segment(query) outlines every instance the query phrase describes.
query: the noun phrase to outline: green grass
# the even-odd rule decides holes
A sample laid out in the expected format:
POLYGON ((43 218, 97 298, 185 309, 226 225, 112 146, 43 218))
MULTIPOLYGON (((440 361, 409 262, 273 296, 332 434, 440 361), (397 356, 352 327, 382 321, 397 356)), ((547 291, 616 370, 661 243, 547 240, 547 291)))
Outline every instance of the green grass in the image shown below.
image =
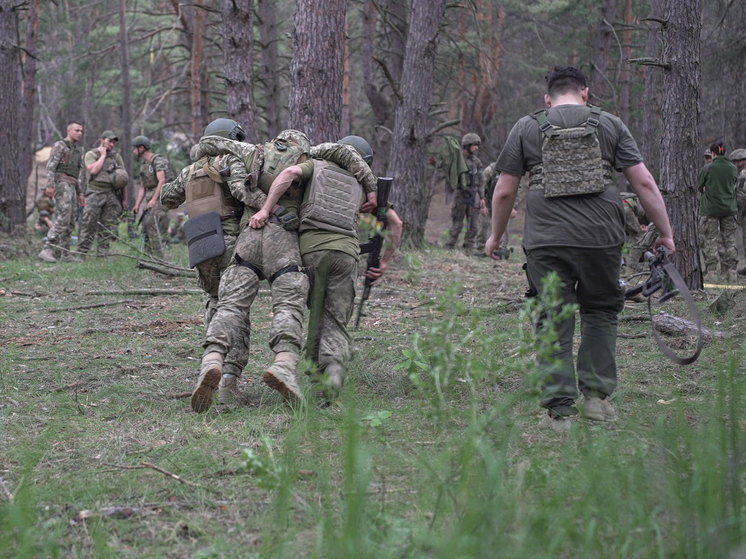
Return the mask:
MULTIPOLYGON (((0 540, 7 557, 443 557, 729 557, 743 540, 744 418, 743 337, 744 295, 738 294, 727 316, 712 316, 701 301, 704 325, 727 334, 708 343, 699 361, 688 367, 674 366, 659 353, 646 323, 622 322, 618 346, 619 386, 613 402, 621 418, 614 424, 576 423, 567 437, 540 428, 533 359, 535 333, 530 327, 531 309, 523 307, 523 278, 518 260, 495 263, 433 248, 399 256, 382 285, 374 288, 359 330, 353 332, 355 352, 339 405, 325 410, 311 405, 291 410, 259 380, 268 361, 269 296, 263 288, 252 312, 252 354, 241 384, 251 405, 197 416, 179 395, 192 389, 201 352, 203 298, 190 278, 168 278, 137 269, 130 258, 91 259, 81 264, 45 265, 30 259, 0 262, 0 322, 0 540), (176 294, 141 295, 146 290, 174 289, 176 294), (184 484, 142 463, 179 475, 184 484), (107 303, 98 308, 72 308, 107 303)), ((168 247, 169 259, 184 264, 184 247, 168 247)), ((664 310, 685 317, 683 303, 673 300, 664 310)), ((644 315, 642 305, 626 309, 625 314, 644 315)))

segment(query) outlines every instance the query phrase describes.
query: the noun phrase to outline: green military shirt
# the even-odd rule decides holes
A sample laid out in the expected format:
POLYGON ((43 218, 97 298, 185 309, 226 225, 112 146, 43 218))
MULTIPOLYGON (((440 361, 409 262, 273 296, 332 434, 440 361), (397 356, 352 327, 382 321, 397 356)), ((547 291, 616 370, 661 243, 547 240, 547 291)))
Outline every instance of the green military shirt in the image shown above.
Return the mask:
MULTIPOLYGON (((619 246, 624 243, 624 213, 618 188, 610 185, 603 193, 590 195, 545 198, 543 190, 535 189, 527 191, 527 205, 523 245, 527 249, 556 246, 599 248, 619 246)), ((515 124, 497 161, 497 171, 520 177, 535 165, 541 164, 543 136, 535 119, 526 115, 515 124)), ((614 169, 621 170, 643 162, 638 148, 628 129, 620 119, 606 112, 601 112, 598 135, 602 156, 614 169)), ((554 125, 564 127, 584 126, 591 110, 586 105, 562 105, 548 109, 548 120, 554 125)))
POLYGON ((738 174, 737 168, 724 156, 718 156, 701 170, 698 179, 698 187, 702 195, 699 210, 700 215, 709 216, 727 216, 736 215, 738 211, 735 190, 738 174))

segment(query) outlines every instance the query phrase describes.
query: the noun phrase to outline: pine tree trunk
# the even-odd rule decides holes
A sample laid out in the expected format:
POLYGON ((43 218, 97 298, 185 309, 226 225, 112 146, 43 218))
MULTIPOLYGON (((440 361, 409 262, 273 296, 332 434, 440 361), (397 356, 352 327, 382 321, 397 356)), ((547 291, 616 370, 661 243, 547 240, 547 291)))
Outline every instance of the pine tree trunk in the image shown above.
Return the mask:
POLYGON ((262 110, 268 133, 264 136, 271 137, 281 129, 280 125, 283 105, 283 96, 281 92, 279 77, 280 73, 280 60, 278 52, 278 44, 279 40, 276 21, 276 5, 274 0, 257 0, 257 10, 259 33, 261 44, 261 75, 257 77, 263 85, 264 93, 264 104, 262 110))
POLYGON ((4 68, 0 75, 0 112, 3 116, 3 125, 0 129, 0 145, 4 146, 0 151, 0 230, 10 234, 14 233, 23 234, 25 230, 25 213, 26 191, 19 169, 19 142, 21 99, 21 83, 19 73, 19 49, 16 43, 19 27, 19 11, 25 3, 20 0, 0 0, 0 68, 4 68))
POLYGON ((190 70, 191 80, 190 88, 191 96, 192 120, 192 134, 194 138, 199 138, 206 124, 205 120, 206 118, 202 111, 202 80, 201 67, 203 51, 203 38, 205 22, 205 12, 202 0, 195 0, 194 11, 194 28, 192 37, 191 60, 190 70))
MULTIPOLYGON (((662 83, 663 79, 660 69, 654 66, 644 66, 644 97, 646 101, 643 105, 642 143, 641 148, 644 160, 656 179, 660 179, 661 123, 660 112, 662 101, 662 83)), ((660 55, 661 32, 660 25, 651 21, 648 25, 646 57, 657 60, 660 55)), ((662 11, 662 0, 651 0, 650 11, 650 17, 661 17, 662 11)))
POLYGON ((34 113, 36 90, 36 72, 38 52, 38 26, 40 10, 40 0, 31 0, 29 7, 26 32, 25 49, 23 56, 23 83, 22 98, 23 102, 20 121, 26 124, 21 127, 19 141, 19 170, 22 182, 26 185, 32 166, 32 149, 34 145, 34 113))
POLYGON ((345 35, 346 0, 326 0, 323 10, 319 8, 316 0, 297 0, 297 5, 293 35, 294 52, 291 64, 291 86, 289 102, 289 127, 304 131, 313 143, 338 140, 340 136, 345 35))
POLYGON ((248 142, 256 143, 259 139, 255 118, 256 111, 253 98, 253 52, 254 46, 253 23, 253 0, 247 0, 240 2, 233 0, 224 0, 223 7, 223 46, 224 68, 227 110, 229 117, 240 123, 246 132, 248 142))
POLYGON ((424 177, 425 152, 428 139, 429 105, 438 39, 439 26, 445 12, 445 0, 413 0, 401 83, 402 100, 396 108, 393 138, 389 159, 388 175, 394 178, 393 202, 405 225, 403 241, 417 247, 422 245, 429 204, 429 193, 424 177))
POLYGON ((663 124, 660 185, 667 205, 677 247, 676 266, 690 289, 702 288, 702 271, 699 253, 698 232, 698 194, 696 188, 696 180, 699 169, 699 109, 701 0, 665 0, 662 60, 667 66, 663 80, 663 90, 667 93, 663 98, 661 118, 663 124))
MULTIPOLYGON (((125 0, 119 0, 120 52, 120 59, 122 82, 122 130, 120 136, 121 143, 120 152, 129 177, 133 177, 132 151, 130 144, 132 120, 131 109, 131 91, 130 68, 128 46, 128 36, 126 24, 126 15, 125 0)), ((135 197, 134 180, 129 180, 125 194, 127 207, 134 207, 135 197)))

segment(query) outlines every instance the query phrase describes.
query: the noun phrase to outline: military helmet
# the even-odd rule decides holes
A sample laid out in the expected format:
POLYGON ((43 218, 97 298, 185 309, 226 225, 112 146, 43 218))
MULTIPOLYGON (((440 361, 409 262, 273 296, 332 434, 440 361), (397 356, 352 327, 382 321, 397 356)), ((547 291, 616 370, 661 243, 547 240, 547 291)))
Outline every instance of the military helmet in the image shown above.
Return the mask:
POLYGON ((365 139, 359 136, 353 135, 349 135, 339 140, 337 143, 353 147, 368 165, 369 167, 372 163, 373 159, 373 152, 371 147, 365 139))
POLYGON ((148 137, 143 135, 139 135, 132 139, 131 144, 133 146, 144 146, 149 151, 151 147, 151 141, 148 137))
POLYGON ((129 182, 129 178, 128 174, 125 169, 121 168, 116 168, 112 174, 112 185, 115 189, 119 190, 125 188, 129 182))
POLYGON ((217 136, 239 141, 242 142, 246 137, 245 131, 243 129, 236 121, 226 118, 217 118, 207 125, 202 136, 217 136))
POLYGON ((468 133, 463 136, 462 141, 462 147, 466 147, 470 145, 476 144, 477 145, 481 144, 481 138, 475 133, 468 133))
POLYGON ((731 161, 735 161, 746 160, 746 149, 744 148, 739 148, 734 150, 729 154, 729 158, 731 161))
POLYGON ((293 129, 286 129, 279 133, 274 140, 282 140, 291 145, 295 145, 301 148, 305 154, 310 153, 310 148, 311 146, 310 141, 306 134, 301 131, 293 129))

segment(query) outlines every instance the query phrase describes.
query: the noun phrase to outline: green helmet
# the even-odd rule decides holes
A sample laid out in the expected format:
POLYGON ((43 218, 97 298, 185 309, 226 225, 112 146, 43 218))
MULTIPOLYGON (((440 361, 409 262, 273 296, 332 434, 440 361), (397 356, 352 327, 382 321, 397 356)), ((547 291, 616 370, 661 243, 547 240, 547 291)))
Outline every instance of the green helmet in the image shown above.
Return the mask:
POLYGON ((369 166, 372 164, 373 158, 373 152, 371 147, 365 139, 359 136, 354 135, 350 135, 340 139, 337 143, 352 146, 369 166))
POLYGON ((473 144, 480 145, 481 141, 480 137, 475 133, 468 133, 463 136, 462 141, 462 147, 466 147, 473 144))
POLYGON ((217 136, 239 141, 240 143, 246 138, 246 134, 240 125, 234 120, 226 118, 218 118, 207 125, 202 136, 217 136))
POLYGON ((149 151, 151 147, 151 141, 148 137, 143 135, 139 135, 132 139, 131 144, 133 146, 144 146, 149 151))
MULTIPOLYGON (((113 171, 112 177, 112 185, 114 189, 119 190, 125 188, 129 182, 129 178, 128 174, 124 168, 118 168, 113 171)), ((141 143, 137 145, 142 145, 141 143)))
POLYGON ((731 161, 735 161, 746 160, 746 149, 742 148, 739 148, 734 150, 729 154, 729 158, 731 161))

